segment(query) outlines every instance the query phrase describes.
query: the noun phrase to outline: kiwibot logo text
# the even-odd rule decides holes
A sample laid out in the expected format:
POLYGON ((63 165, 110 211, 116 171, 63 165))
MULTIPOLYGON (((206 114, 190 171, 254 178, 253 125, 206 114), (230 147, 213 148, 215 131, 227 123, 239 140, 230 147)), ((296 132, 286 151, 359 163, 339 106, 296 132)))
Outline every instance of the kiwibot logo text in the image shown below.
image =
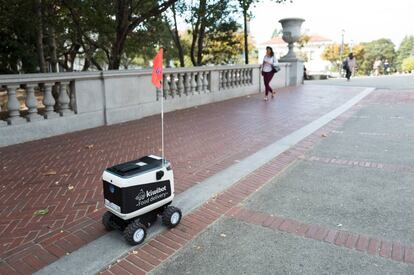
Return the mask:
POLYGON ((153 190, 148 190, 144 191, 142 188, 135 198, 138 202, 136 206, 142 206, 154 201, 158 201, 167 197, 168 195, 167 188, 168 187, 165 186, 161 187, 157 187, 157 188, 153 190))

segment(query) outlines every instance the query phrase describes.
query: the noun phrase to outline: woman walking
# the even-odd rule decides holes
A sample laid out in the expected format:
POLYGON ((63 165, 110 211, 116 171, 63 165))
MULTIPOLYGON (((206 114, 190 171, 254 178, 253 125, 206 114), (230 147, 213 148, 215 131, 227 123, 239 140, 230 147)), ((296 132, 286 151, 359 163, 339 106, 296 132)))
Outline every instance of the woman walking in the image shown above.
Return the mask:
POLYGON ((267 48, 266 46, 266 55, 264 56, 262 68, 262 74, 264 79, 265 89, 265 95, 264 100, 267 101, 268 99, 268 93, 271 93, 271 97, 273 98, 275 93, 270 86, 270 82, 275 74, 274 69, 275 66, 278 66, 278 62, 276 58, 274 57, 274 53, 272 48, 268 46, 267 48))

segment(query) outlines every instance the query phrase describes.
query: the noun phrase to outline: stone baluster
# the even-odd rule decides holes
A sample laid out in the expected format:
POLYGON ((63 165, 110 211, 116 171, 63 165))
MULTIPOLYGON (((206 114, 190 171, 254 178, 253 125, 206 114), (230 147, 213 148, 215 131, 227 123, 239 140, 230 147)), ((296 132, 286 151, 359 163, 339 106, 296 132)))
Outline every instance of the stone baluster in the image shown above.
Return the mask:
POLYGON ((170 79, 171 79, 170 92, 171 97, 174 97, 177 93, 177 87, 176 78, 176 74, 172 73, 174 74, 171 74, 170 79))
POLYGON ((241 69, 240 72, 240 80, 241 86, 244 86, 245 84, 245 69, 241 69))
POLYGON ((246 85, 246 78, 247 80, 246 73, 246 69, 242 69, 240 73, 241 77, 241 82, 242 86, 246 85))
POLYGON ((248 84, 248 78, 249 80, 248 75, 248 71, 249 70, 245 69, 243 71, 243 84, 246 85, 248 84))
POLYGON ((184 82, 183 77, 185 76, 181 73, 178 73, 178 77, 177 90, 178 91, 177 94, 181 97, 183 95, 184 91, 184 82))
POLYGON ((7 86, 8 100, 7 104, 8 114, 8 118, 7 120, 8 124, 13 125, 25 123, 26 121, 24 118, 20 117, 20 111, 19 113, 20 106, 16 93, 20 86, 16 85, 12 85, 8 87, 7 86))
POLYGON ((230 70, 226 70, 225 73, 226 78, 226 82, 225 85, 226 83, 226 88, 229 89, 231 84, 230 74, 230 70))
POLYGON ((230 86, 233 88, 235 85, 235 75, 234 71, 235 72, 234 70, 230 70, 230 77, 231 81, 230 82, 230 86))
POLYGON ((253 84, 253 70, 251 69, 249 69, 249 84, 253 84))
POLYGON ((54 111, 54 107, 55 103, 56 103, 52 93, 52 89, 54 85, 55 84, 49 83, 45 83, 44 86, 44 94, 43 103, 45 106, 45 112, 44 116, 47 120, 48 119, 54 118, 60 116, 55 112, 54 111))
POLYGON ((203 71, 203 91, 206 93, 210 92, 209 89, 209 72, 205 71, 204 73, 203 71))
MULTIPOLYGON (((76 101, 76 97, 75 90, 72 88, 69 89, 70 93, 70 107, 75 114, 77 110, 76 101)), ((72 86, 72 83, 68 85, 71 87, 73 87, 74 85, 72 86)))
POLYGON ((185 81, 184 86, 186 95, 189 95, 191 92, 191 73, 185 73, 185 81))
POLYGON ((61 116, 65 116, 73 114, 73 113, 69 108, 70 98, 68 93, 68 89, 69 83, 67 82, 60 82, 59 89, 58 106, 59 104, 59 112, 61 116))
POLYGON ((26 117, 27 121, 32 122, 37 120, 42 119, 42 116, 38 114, 37 104, 37 100, 35 96, 35 88, 38 87, 38 84, 30 84, 26 85, 26 105, 28 109, 28 113, 26 117))
POLYGON ((236 86, 239 87, 242 85, 241 80, 241 71, 242 70, 238 69, 236 71, 236 77, 237 75, 236 82, 236 86))
POLYGON ((191 93, 194 94, 195 94, 197 85, 196 78, 196 74, 198 73, 193 72, 191 75, 191 93))
POLYGON ((225 87, 225 73, 224 71, 220 71, 219 76, 220 74, 220 90, 224 89, 225 87))
POLYGON ((198 72, 197 77, 197 92, 200 94, 203 90, 203 72, 198 72))
POLYGON ((163 77, 163 95, 165 99, 170 91, 170 87, 168 79, 168 74, 164 74, 163 77))

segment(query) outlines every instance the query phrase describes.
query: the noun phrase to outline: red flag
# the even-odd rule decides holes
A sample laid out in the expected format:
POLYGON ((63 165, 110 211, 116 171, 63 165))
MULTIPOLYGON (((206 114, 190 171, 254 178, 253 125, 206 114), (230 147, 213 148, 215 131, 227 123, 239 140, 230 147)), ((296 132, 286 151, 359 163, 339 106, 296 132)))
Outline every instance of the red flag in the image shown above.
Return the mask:
POLYGON ((160 49, 154 59, 153 62, 152 81, 153 85, 159 89, 161 88, 161 83, 163 79, 163 75, 162 71, 163 65, 163 48, 160 48, 160 49))

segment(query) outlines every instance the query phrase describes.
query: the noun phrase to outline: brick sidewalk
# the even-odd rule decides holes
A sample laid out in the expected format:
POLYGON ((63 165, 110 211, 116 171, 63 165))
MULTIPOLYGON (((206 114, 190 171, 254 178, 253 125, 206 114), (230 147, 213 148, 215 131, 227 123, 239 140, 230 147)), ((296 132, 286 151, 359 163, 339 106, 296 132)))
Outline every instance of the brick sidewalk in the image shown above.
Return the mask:
MULTIPOLYGON (((22 273, 31 273, 104 234, 100 221, 103 210, 102 206, 101 173, 106 167, 144 155, 158 152, 160 144, 160 124, 159 115, 131 122, 98 128, 3 148, 0 148, 0 177, 3 181, 0 185, 0 257, 4 260, 0 264, 0 274, 16 271, 22 273), (35 216, 34 211, 47 208, 50 212, 43 216, 35 216)), ((240 98, 169 113, 165 115, 166 149, 166 157, 172 161, 176 179, 176 189, 179 193, 224 169, 341 105, 361 90, 357 88, 341 88, 314 86, 304 86, 299 88, 281 90, 276 99, 266 103, 261 100, 261 95, 240 98)))

